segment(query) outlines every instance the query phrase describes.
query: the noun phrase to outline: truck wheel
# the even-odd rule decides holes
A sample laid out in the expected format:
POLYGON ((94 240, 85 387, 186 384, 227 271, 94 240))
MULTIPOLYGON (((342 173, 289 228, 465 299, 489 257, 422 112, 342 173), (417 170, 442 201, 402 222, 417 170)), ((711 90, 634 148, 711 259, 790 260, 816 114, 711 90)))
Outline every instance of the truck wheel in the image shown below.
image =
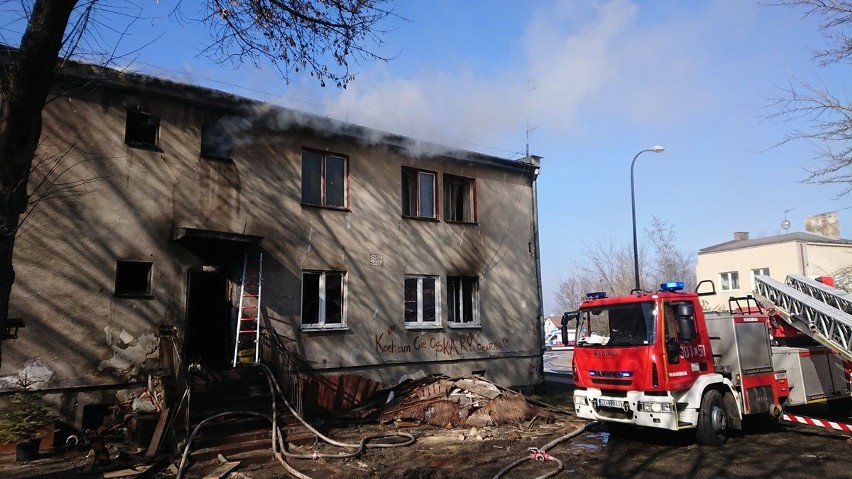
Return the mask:
POLYGON ((706 392, 702 399, 699 414, 697 429, 697 439, 700 444, 710 446, 722 446, 725 442, 727 438, 727 417, 722 394, 714 389, 706 392))

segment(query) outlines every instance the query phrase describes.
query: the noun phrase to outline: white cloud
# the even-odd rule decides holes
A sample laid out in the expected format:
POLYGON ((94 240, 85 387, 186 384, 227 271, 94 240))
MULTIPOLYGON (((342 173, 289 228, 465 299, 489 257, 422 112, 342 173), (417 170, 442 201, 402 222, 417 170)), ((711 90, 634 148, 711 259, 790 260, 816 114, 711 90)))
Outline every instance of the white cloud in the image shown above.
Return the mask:
MULTIPOLYGON (((501 74, 485 76, 472 65, 466 70, 438 70, 434 67, 407 78, 394 77, 383 67, 361 72, 348 88, 328 102, 329 106, 320 113, 342 120, 418 138, 470 149, 478 149, 470 145, 490 144, 505 148, 504 154, 522 149, 523 135, 528 121, 534 125, 547 123, 549 129, 560 131, 568 130, 574 123, 579 106, 584 100, 604 87, 613 40, 635 16, 635 7, 627 1, 616 1, 589 8, 576 6, 577 2, 562 1, 545 9, 540 7, 517 40, 523 47, 524 57, 518 60, 507 59, 501 74)), ((501 62, 501 52, 484 52, 491 57, 482 61, 501 62)), ((424 60, 433 66, 437 62, 424 60)))

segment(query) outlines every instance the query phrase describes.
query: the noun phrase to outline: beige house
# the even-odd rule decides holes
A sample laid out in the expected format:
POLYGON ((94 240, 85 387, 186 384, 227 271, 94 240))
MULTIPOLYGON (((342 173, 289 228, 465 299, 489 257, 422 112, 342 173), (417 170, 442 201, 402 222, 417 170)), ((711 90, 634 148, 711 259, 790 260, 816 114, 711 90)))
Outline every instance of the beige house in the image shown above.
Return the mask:
POLYGON ((747 232, 734 234, 734 240, 701 249, 697 255, 696 273, 698 281, 713 280, 717 295, 702 297, 705 307, 727 309, 729 297, 749 295, 755 289, 754 275, 766 275, 783 282, 788 274, 799 274, 811 277, 833 276, 852 265, 852 241, 813 232, 797 232, 767 237, 750 239, 747 232))
MULTIPOLYGON (((24 321, 17 338, 4 343, 0 381, 7 392, 24 378, 52 394, 65 420, 79 425, 87 406, 110 404, 141 384, 166 358, 184 366, 197 361, 212 369, 231 365, 241 298, 245 299, 243 268, 262 271, 259 323, 263 348, 281 348, 304 375, 359 375, 389 385, 416 374, 479 375, 502 385, 529 385, 542 380, 542 326, 535 187, 540 165, 537 156, 517 161, 443 147, 189 85, 144 76, 70 65, 61 73, 43 115, 44 132, 30 184, 34 202, 19 232, 14 259, 16 274, 9 315, 24 321), (163 346, 162 336, 174 335, 176 347, 163 346)), ((240 346, 240 358, 252 357, 254 344, 240 346)))

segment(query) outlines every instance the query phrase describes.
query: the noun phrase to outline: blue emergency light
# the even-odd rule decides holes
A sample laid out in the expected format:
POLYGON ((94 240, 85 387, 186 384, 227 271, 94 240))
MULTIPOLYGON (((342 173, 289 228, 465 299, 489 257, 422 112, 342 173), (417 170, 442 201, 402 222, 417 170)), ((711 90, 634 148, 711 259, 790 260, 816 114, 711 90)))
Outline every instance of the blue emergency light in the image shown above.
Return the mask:
POLYGON ((605 298, 607 297, 606 292, 600 291, 598 292, 591 292, 586 294, 586 298, 591 300, 592 299, 600 299, 605 298))
POLYGON ((670 292, 674 292, 678 291, 683 290, 685 286, 683 281, 671 281, 669 282, 663 283, 659 286, 661 291, 670 292))

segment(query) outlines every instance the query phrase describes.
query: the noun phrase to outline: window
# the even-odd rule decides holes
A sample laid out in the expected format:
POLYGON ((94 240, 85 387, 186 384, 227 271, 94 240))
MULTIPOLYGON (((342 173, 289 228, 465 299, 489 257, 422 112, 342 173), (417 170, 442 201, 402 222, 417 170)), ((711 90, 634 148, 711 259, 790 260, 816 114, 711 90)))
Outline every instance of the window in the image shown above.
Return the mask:
POLYGON ((158 149, 158 136, 160 121, 159 117, 140 112, 127 111, 126 122, 125 143, 130 146, 145 148, 158 149))
POLYGON ((436 276, 406 276, 404 286, 404 320, 406 326, 437 326, 440 315, 438 298, 440 297, 438 293, 438 281, 436 276))
POLYGON ((443 178, 444 198, 444 219, 447 221, 472 223, 476 221, 474 195, 475 191, 473 179, 454 176, 445 174, 443 178))
POLYGON ((206 125, 202 127, 201 136, 201 156, 212 159, 229 160, 232 158, 233 146, 233 138, 229 131, 219 122, 214 124, 206 125))
POLYGON ((450 325, 479 326, 480 322, 479 313, 479 300, 478 277, 469 277, 447 276, 449 318, 448 320, 450 325))
POLYGON ((753 289, 756 289, 756 285, 755 276, 770 276, 770 271, 768 267, 763 267, 765 268, 760 268, 752 269, 752 285, 753 289))
POLYGON ((308 150, 302 150, 302 203, 306 204, 329 207, 342 208, 347 208, 347 189, 348 161, 345 157, 308 150))
POLYGON ((302 327, 307 329, 314 328, 343 328, 346 324, 346 289, 344 272, 303 272, 302 280, 302 327))
POLYGON ((147 297, 151 296, 151 280, 152 262, 128 261, 116 261, 115 296, 140 297, 147 297))
POLYGON ((402 215, 408 217, 436 219, 436 173, 411 169, 407 168, 402 168, 402 190, 401 194, 402 202, 402 215))
POLYGON ((734 271, 735 272, 725 272, 720 274, 720 289, 723 291, 739 290, 739 277, 738 272, 734 271))

